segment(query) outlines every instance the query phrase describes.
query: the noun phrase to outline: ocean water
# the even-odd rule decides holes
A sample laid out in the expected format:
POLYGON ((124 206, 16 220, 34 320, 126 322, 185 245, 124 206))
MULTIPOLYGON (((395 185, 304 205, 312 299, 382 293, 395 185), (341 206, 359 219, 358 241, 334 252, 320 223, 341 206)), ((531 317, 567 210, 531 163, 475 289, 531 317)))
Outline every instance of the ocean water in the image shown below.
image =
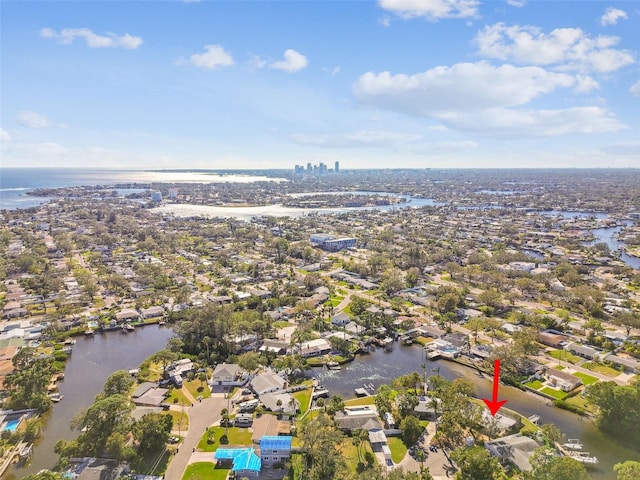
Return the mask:
POLYGON ((49 199, 29 196, 28 192, 37 188, 55 188, 71 186, 91 186, 102 185, 106 186, 121 183, 134 183, 148 184, 152 182, 181 183, 244 183, 260 181, 285 181, 281 179, 258 175, 228 174, 223 174, 213 171, 156 171, 134 170, 87 169, 43 168, 0 168, 0 210, 5 209, 27 208, 35 206, 49 199))

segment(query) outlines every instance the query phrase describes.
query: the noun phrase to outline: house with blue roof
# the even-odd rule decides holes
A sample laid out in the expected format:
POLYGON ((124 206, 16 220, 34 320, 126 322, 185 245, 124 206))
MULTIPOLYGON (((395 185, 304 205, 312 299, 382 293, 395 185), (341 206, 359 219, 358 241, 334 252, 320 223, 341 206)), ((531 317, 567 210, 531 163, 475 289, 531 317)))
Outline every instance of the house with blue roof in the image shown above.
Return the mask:
POLYGON ((265 436, 260 437, 260 458, 265 468, 273 468, 274 465, 279 464, 283 465, 288 461, 291 456, 292 436, 265 436))
POLYGON ((258 479, 261 471, 261 459, 256 454, 252 448, 220 448, 215 451, 214 458, 219 462, 226 465, 231 464, 231 468, 235 478, 241 478, 258 479))

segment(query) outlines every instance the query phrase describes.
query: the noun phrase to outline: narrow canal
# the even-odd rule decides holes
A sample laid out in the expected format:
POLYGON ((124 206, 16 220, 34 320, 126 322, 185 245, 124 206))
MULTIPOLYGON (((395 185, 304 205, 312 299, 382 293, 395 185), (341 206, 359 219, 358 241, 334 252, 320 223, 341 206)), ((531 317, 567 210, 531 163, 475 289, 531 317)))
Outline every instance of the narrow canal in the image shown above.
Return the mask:
MULTIPOLYGON (((539 415, 541 424, 550 423, 555 425, 569 438, 579 438, 584 445, 584 450, 598 457, 599 464, 588 469, 594 480, 614 480, 613 464, 627 460, 640 461, 640 453, 617 444, 600 432, 592 422, 572 413, 548 405, 546 400, 534 394, 511 387, 500 385, 499 398, 509 400, 505 406, 526 416, 539 415)), ((415 371, 422 374, 422 349, 417 346, 406 347, 396 343, 393 351, 388 353, 379 348, 371 354, 359 356, 356 361, 346 364, 338 371, 317 368, 311 371, 321 384, 327 387, 332 394, 339 394, 346 398, 354 398, 354 389, 372 383, 376 389, 382 384, 391 382, 394 378, 415 371)), ((491 398, 492 378, 479 377, 475 371, 456 363, 440 360, 427 362, 427 372, 428 376, 438 374, 450 380, 460 377, 464 377, 472 381, 476 388, 478 398, 491 398)))
POLYGON ((107 378, 114 372, 118 370, 135 368, 151 355, 165 347, 173 332, 171 328, 154 325, 147 325, 125 335, 117 331, 106 332, 90 337, 79 337, 65 368, 65 378, 59 385, 59 391, 65 397, 58 403, 54 404, 52 409, 44 419, 45 426, 42 435, 35 444, 33 458, 26 468, 12 470, 10 478, 18 479, 37 472, 42 469, 54 467, 58 458, 54 451, 55 444, 61 439, 70 440, 76 437, 79 432, 71 430, 69 424, 74 415, 91 405, 95 397, 101 390, 107 378))

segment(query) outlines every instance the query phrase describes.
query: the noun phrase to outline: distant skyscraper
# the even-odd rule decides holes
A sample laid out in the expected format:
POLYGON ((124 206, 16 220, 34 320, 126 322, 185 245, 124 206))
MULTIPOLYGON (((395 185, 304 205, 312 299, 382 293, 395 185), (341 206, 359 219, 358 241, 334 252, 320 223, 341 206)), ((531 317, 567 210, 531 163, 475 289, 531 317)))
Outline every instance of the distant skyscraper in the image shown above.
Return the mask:
POLYGON ((335 162, 334 171, 335 173, 339 173, 339 161, 337 161, 335 162))
POLYGON ((307 172, 311 172, 313 171, 313 167, 310 161, 309 163, 308 161, 307 166, 307 172))

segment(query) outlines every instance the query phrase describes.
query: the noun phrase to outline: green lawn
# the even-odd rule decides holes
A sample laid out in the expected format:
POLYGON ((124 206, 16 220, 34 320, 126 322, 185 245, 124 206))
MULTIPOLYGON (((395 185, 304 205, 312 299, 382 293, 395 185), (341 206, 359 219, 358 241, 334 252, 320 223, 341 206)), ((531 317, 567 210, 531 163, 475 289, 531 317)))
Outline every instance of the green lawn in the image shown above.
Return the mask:
POLYGON ((533 380, 533 381, 525 383, 526 386, 535 390, 537 390, 541 388, 543 384, 543 383, 538 380, 533 380))
POLYGON ((189 426, 189 420, 188 415, 185 408, 185 412, 171 410, 167 412, 173 419, 173 430, 179 431, 186 432, 189 426), (180 419, 182 421, 180 424, 180 419))
POLYGON ((193 397, 197 399, 198 396, 202 396, 202 398, 208 398, 212 395, 209 388, 205 381, 204 383, 197 379, 187 382, 183 382, 183 387, 189 391, 193 397))
POLYGON ((230 470, 215 468, 214 463, 204 462, 199 462, 188 465, 182 478, 182 480, 225 480, 230 470))
POLYGON ((294 325, 290 323, 287 321, 279 320, 272 323, 272 326, 277 329, 288 327, 294 325))
POLYGON ((375 397, 373 396, 366 396, 368 397, 364 397, 356 398, 345 401, 345 406, 354 406, 367 405, 371 405, 375 404, 375 397))
POLYGON ((552 397, 557 399, 562 400, 567 396, 567 393, 565 392, 548 387, 545 387, 540 391, 552 397))
POLYGON ((611 367, 593 362, 588 362, 581 366, 587 369, 604 374, 613 377, 617 377, 620 373, 619 371, 611 367))
POLYGON ((405 456, 407 452, 407 448, 399 437, 388 437, 388 444, 390 448, 391 452, 392 459, 394 463, 400 463, 405 456))
POLYGON ((293 395, 295 399, 299 402, 300 408, 300 413, 303 414, 308 410, 311 402, 311 395, 312 389, 310 388, 308 389, 302 390, 294 393, 293 395))
POLYGON ((181 389, 175 388, 170 390, 170 394, 167 398, 166 402, 170 404, 179 405, 181 404, 186 406, 190 406, 192 402, 188 399, 181 389))
POLYGON ((210 427, 208 432, 204 432, 202 437, 198 444, 197 451, 214 452, 218 448, 230 445, 239 445, 252 446, 251 433, 248 428, 230 427, 228 430, 228 441, 221 443, 221 439, 225 434, 225 427, 210 427), (211 436, 212 443, 209 443, 209 438, 211 436))
POLYGON ((565 403, 572 405, 577 406, 595 415, 597 412, 597 407, 586 400, 588 399, 583 398, 579 395, 576 395, 565 399, 565 403))
POLYGON ((575 364, 581 361, 582 358, 574 355, 567 351, 563 350, 552 350, 545 353, 555 359, 557 359, 575 364))
POLYGON ((565 369, 566 367, 561 365, 557 365, 553 367, 555 369, 560 371, 565 369))
POLYGON ((597 378, 581 372, 574 372, 573 375, 581 379, 584 385, 586 386, 594 383, 598 381, 598 379, 597 378))

